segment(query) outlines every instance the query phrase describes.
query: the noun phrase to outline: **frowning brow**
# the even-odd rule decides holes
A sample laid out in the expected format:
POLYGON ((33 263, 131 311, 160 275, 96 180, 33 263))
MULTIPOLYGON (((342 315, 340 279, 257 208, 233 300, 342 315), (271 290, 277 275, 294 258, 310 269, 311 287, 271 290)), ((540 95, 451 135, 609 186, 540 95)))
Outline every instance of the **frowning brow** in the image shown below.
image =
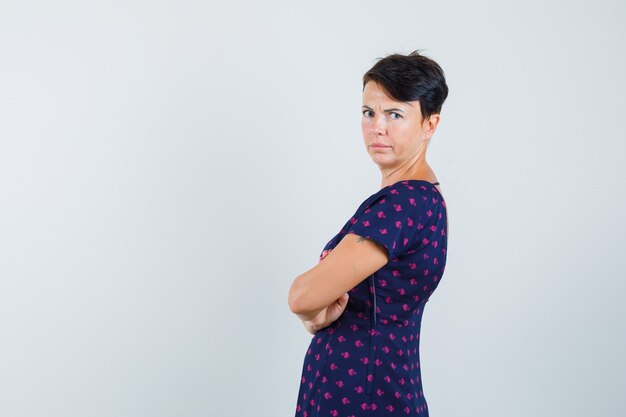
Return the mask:
MULTIPOLYGON (((384 112, 391 112, 395 111, 396 112, 400 112, 404 113, 404 110, 397 108, 392 108, 388 109, 385 109, 384 112)), ((373 110, 372 108, 366 105, 363 105, 362 108, 374 111, 373 110)))

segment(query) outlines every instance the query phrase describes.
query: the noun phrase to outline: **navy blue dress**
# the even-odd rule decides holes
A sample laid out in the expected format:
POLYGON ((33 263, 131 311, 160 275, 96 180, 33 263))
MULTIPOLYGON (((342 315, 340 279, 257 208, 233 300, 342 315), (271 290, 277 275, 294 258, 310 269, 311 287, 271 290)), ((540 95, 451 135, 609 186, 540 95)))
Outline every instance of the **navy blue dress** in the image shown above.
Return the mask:
POLYGON ((447 240, 447 218, 445 201, 433 183, 422 180, 403 180, 383 188, 366 199, 335 237, 327 243, 320 256, 320 262, 333 249, 346 234, 353 233, 375 241, 384 247, 389 255, 389 263, 349 291, 349 301, 341 317, 329 326, 316 332, 305 355, 295 417, 428 416, 428 408, 422 385, 419 355, 419 341, 421 321, 425 305, 440 281, 445 269, 447 240))

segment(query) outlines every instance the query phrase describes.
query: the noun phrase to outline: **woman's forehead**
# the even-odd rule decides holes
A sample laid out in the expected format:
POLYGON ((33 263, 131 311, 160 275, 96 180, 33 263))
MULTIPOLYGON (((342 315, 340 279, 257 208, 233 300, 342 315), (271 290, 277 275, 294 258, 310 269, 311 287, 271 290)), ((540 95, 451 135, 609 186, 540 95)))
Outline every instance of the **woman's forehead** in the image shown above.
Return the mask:
POLYGON ((366 85, 363 91, 363 105, 370 107, 374 105, 378 105, 386 107, 392 106, 398 108, 409 108, 413 106, 410 102, 399 101, 391 98, 380 84, 370 81, 366 85))

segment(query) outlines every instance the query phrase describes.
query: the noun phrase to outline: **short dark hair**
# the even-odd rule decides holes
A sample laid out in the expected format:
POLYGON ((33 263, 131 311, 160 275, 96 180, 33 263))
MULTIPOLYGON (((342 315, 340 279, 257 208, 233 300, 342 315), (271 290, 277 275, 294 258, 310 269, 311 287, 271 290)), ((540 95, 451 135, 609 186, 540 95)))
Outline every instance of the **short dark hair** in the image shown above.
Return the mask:
POLYGON ((416 50, 407 55, 395 54, 382 58, 368 71, 363 75, 363 90, 369 81, 375 81, 381 85, 389 97, 402 102, 419 100, 422 116, 425 120, 433 114, 440 114, 442 106, 448 94, 448 88, 443 70, 434 60, 422 55, 416 50))

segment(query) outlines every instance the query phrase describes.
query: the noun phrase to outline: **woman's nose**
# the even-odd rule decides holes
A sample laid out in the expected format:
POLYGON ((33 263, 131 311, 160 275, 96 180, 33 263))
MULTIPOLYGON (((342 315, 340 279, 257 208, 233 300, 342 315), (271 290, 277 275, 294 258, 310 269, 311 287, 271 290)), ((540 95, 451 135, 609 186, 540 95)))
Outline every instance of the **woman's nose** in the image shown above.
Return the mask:
POLYGON ((386 122, 384 118, 379 116, 374 121, 372 128, 372 132, 375 134, 379 134, 384 133, 385 129, 385 124, 386 122))

